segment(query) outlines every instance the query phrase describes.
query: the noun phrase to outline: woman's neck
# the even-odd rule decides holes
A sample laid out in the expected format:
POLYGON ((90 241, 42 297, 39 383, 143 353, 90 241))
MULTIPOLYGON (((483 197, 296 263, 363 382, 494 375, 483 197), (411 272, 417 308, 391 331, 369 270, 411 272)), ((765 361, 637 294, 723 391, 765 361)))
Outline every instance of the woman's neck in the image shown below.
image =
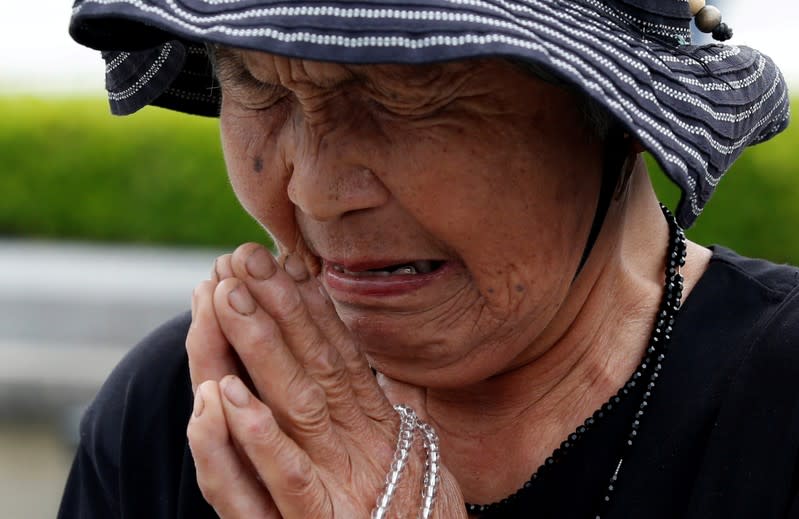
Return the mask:
POLYGON ((660 294, 660 286, 649 286, 649 294, 642 290, 635 304, 622 304, 612 297, 631 281, 624 279, 622 269, 613 269, 598 280, 573 322, 558 339, 551 342, 544 353, 513 368, 471 387, 457 390, 430 390, 427 394, 427 409, 442 439, 442 451, 449 470, 457 477, 467 501, 482 503, 499 500, 518 489, 564 439, 623 385, 639 363, 650 333, 660 294), (586 321, 580 316, 589 312, 594 318, 586 321), (498 470, 485 470, 494 466, 498 470))

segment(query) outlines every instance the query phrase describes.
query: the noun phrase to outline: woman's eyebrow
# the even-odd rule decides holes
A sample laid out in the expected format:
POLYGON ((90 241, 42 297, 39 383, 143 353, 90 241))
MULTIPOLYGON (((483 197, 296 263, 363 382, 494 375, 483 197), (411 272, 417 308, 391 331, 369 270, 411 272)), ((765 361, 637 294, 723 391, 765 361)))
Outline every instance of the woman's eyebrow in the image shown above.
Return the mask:
POLYGON ((242 63, 241 53, 234 48, 220 45, 209 45, 209 54, 213 59, 215 61, 223 60, 224 61, 234 61, 242 63))
POLYGON ((356 77, 369 81, 381 80, 400 83, 404 83, 410 86, 422 86, 426 84, 432 83, 439 79, 444 75, 446 68, 441 64, 414 66, 402 64, 390 64, 388 65, 361 65, 353 66, 352 69, 356 77))
POLYGON ((244 70, 244 66, 242 61, 240 55, 233 50, 229 48, 218 46, 209 47, 208 55, 211 59, 214 74, 219 82, 225 82, 235 80, 239 78, 244 70))

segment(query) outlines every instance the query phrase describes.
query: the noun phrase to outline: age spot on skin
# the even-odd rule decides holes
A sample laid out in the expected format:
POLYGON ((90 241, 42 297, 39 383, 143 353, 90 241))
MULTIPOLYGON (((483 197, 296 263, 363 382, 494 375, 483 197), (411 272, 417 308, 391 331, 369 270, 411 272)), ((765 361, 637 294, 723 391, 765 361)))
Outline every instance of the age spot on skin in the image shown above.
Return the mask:
POLYGON ((253 160, 253 171, 256 173, 261 173, 263 170, 263 159, 260 157, 255 157, 253 160))
POLYGON ((524 285, 520 284, 517 284, 515 287, 516 291, 519 292, 523 292, 525 289, 524 285))

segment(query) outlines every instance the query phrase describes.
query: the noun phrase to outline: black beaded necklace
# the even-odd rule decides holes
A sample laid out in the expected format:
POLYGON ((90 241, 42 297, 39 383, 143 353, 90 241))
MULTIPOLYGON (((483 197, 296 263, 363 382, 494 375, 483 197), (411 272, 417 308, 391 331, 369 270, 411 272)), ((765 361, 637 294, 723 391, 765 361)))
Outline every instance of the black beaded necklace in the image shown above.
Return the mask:
POLYGON ((616 409, 625 397, 630 394, 638 384, 647 383, 621 453, 613 467, 607 488, 599 505, 599 511, 592 519, 601 519, 603 513, 608 509, 625 458, 636 438, 661 371, 677 312, 681 306, 683 283, 680 267, 685 266, 686 242, 684 233, 669 210, 661 203, 661 208, 669 225, 669 248, 667 257, 663 297, 656 318, 656 323, 642 361, 628 381, 614 395, 589 417, 557 447, 526 483, 513 494, 499 501, 488 504, 465 503, 468 514, 479 514, 488 513, 497 515, 523 497, 533 489, 536 481, 547 473, 576 446, 590 429, 616 409))

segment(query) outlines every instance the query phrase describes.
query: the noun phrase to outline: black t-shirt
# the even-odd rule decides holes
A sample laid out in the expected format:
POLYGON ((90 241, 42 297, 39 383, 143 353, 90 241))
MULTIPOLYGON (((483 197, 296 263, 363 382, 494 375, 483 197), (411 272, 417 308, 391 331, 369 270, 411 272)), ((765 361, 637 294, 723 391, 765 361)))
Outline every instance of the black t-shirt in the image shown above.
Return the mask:
MULTIPOLYGON (((601 518, 799 518, 799 269, 741 257, 724 248, 716 248, 708 268, 684 305, 676 322, 669 352, 636 441, 626 456, 609 507, 601 518)), ((58 518, 195 519, 217 517, 200 495, 185 432, 193 404, 184 343, 191 317, 184 314, 161 327, 131 351, 114 371, 86 413, 81 425, 81 439, 58 518)), ((629 397, 585 435, 584 440, 535 483, 515 512, 503 517, 569 518, 594 519, 627 436, 638 399, 629 397)))

